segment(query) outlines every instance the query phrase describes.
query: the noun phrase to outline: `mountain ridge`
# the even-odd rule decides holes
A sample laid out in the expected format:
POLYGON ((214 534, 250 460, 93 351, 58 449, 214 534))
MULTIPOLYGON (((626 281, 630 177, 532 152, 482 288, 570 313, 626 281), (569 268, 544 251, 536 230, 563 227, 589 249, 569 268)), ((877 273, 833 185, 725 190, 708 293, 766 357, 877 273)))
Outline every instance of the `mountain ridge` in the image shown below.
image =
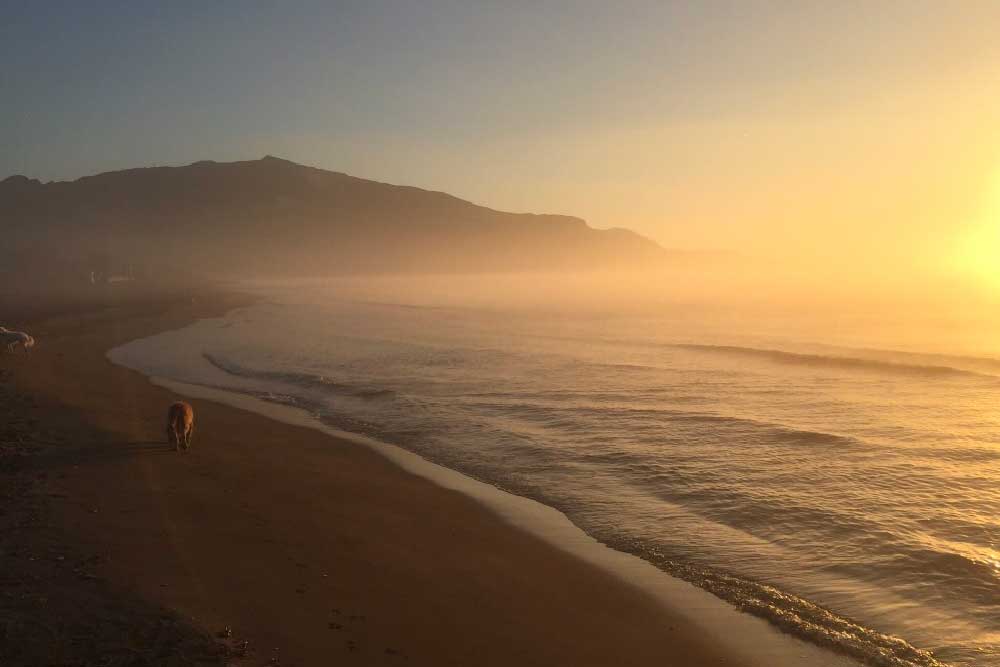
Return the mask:
POLYGON ((46 258, 74 273, 94 264, 139 265, 157 273, 166 269, 233 276, 248 274, 310 275, 377 272, 462 272, 622 268, 664 260, 676 254, 625 228, 595 229, 576 216, 536 213, 511 213, 473 203, 446 192, 380 182, 300 164, 270 155, 260 159, 232 162, 204 160, 181 166, 153 166, 118 170, 47 183, 16 174, 0 181, 0 227, 13 241, 5 259, 46 258))

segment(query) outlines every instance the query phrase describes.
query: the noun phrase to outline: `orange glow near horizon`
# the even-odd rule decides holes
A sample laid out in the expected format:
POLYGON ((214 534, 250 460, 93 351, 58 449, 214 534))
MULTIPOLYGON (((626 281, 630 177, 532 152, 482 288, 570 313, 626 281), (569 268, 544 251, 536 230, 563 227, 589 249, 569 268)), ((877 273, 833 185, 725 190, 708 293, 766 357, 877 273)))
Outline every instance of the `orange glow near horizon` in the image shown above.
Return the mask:
MULTIPOLYGON (((27 67, 16 71, 26 111, 7 124, 9 149, 0 156, 0 175, 20 172, 46 180, 148 165, 256 159, 267 154, 363 178, 443 192, 501 211, 573 215, 598 228, 627 227, 672 250, 714 252, 728 259, 683 282, 695 292, 761 301, 853 305, 874 301, 921 310, 926 303, 969 312, 1000 302, 1000 180, 1000 42, 995 35, 1000 3, 974 0, 953 9, 928 0, 903 3, 642 3, 629 12, 601 4, 571 12, 485 3, 454 3, 438 16, 408 5, 389 12, 371 6, 372 22, 343 23, 333 8, 297 16, 275 9, 289 33, 275 39, 273 19, 221 24, 232 43, 207 30, 177 35, 189 45, 162 53, 158 81, 182 80, 184 86, 157 86, 149 98, 147 70, 127 66, 118 52, 86 51, 94 60, 50 57, 49 41, 24 37, 17 57, 46 64, 52 81, 63 82, 65 62, 80 67, 79 81, 95 70, 120 86, 98 96, 90 86, 38 85, 39 74, 27 67), (51 109, 92 109, 84 118, 50 119, 51 109), (350 25, 350 40, 330 39, 328 30, 350 25), (210 118, 189 115, 201 108, 216 110, 210 118), (282 44, 298 44, 297 52, 273 51, 282 44), (144 110, 120 122, 122 109, 144 110)), ((60 16, 75 35, 73 16, 60 16)), ((110 37, 143 33, 118 29, 110 37)))

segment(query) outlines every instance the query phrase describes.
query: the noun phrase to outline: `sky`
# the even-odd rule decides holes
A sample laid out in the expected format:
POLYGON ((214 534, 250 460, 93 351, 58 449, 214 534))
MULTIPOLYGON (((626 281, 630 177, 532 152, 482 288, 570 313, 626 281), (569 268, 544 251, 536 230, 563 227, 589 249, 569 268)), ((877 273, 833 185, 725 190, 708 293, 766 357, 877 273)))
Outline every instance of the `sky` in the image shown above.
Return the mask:
POLYGON ((895 2, 665 2, 370 0, 363 2, 57 2, 0 0, 0 177, 17 173, 48 181, 137 166, 251 159, 268 154, 376 180, 441 190, 502 210, 574 214, 599 227, 629 227, 671 248, 731 251, 815 268, 825 278, 1000 291, 1000 2, 900 0, 895 2))

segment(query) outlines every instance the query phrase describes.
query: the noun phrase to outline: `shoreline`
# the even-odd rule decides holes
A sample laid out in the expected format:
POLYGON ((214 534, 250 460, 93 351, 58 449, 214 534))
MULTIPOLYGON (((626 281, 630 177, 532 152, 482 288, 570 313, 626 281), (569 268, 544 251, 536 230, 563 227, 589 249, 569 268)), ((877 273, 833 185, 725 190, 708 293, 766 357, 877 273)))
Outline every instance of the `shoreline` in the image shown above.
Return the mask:
MULTIPOLYGON (((521 664, 801 664, 852 664, 847 660, 780 633, 760 620, 740 613, 708 593, 666 575, 643 560, 591 543, 616 557, 633 559, 673 587, 655 594, 560 545, 555 545, 460 489, 442 487, 340 433, 319 432, 317 424, 285 423, 208 399, 196 404, 197 431, 192 455, 175 455, 162 445, 160 406, 175 395, 138 373, 110 363, 106 355, 123 343, 231 310, 233 297, 214 294, 204 303, 167 306, 159 313, 118 312, 87 332, 85 346, 67 322, 67 336, 50 338, 32 373, 22 364, 14 373, 30 392, 57 402, 104 433, 106 441, 93 444, 74 467, 88 473, 53 482, 56 494, 77 500, 54 508, 58 524, 84 549, 110 555, 98 574, 112 585, 191 619, 207 633, 229 626, 258 649, 241 664, 313 664, 339 655, 361 664, 521 664), (730 611, 731 619, 692 618, 698 595, 730 611), (764 634, 733 628, 733 618, 760 625, 764 634), (295 457, 274 457, 281 446, 296 446, 295 457), (679 600, 684 586, 698 594, 679 600), (87 379, 105 389, 87 392, 87 379), (80 364, 64 364, 68 350, 80 364)), ((536 504, 584 535, 555 510, 536 504)), ((450 470, 450 475, 502 492, 450 470)))
POLYGON ((598 541, 574 524, 559 510, 529 498, 514 494, 431 461, 399 446, 331 426, 314 417, 302 408, 268 401, 244 393, 151 376, 150 381, 181 396, 218 403, 264 416, 268 419, 319 431, 332 438, 350 442, 373 450, 406 472, 416 475, 439 487, 457 492, 483 506, 498 520, 536 537, 577 559, 612 575, 624 585, 652 598, 668 612, 683 617, 748 664, 772 665, 805 664, 817 667, 848 667, 859 663, 781 631, 762 618, 744 613, 711 593, 661 570, 638 556, 614 549, 598 541))

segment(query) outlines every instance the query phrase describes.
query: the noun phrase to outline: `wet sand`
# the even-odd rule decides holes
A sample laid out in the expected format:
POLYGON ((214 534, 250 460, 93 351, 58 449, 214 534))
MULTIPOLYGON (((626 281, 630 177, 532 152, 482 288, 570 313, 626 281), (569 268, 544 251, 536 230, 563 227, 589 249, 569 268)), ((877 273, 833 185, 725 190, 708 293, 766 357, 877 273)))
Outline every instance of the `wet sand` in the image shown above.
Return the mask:
MULTIPOLYGON (((160 298, 154 303, 133 303, 31 323, 40 343, 30 358, 4 356, 5 386, 32 405, 31 436, 42 442, 29 468, 43 506, 41 525, 6 567, 28 568, 25 550, 40 552, 59 569, 58 552, 72 554, 71 585, 51 586, 49 610, 41 603, 37 612, 48 624, 68 627, 104 613, 121 620, 121 609, 133 604, 137 624, 150 617, 169 630, 158 655, 170 654, 173 665, 210 663, 306 665, 686 665, 747 664, 707 633, 636 588, 501 520, 474 500, 405 471, 365 446, 220 404, 194 400, 196 423, 193 451, 179 454, 166 447, 164 429, 165 408, 178 397, 138 373, 112 365, 104 355, 119 344, 223 312, 248 300, 238 295, 206 294, 195 300, 160 298), (60 598, 91 599, 78 585, 95 586, 113 602, 84 609, 60 598), (233 637, 215 639, 219 652, 204 648, 205 639, 229 627, 233 637)), ((141 639, 132 642, 140 653, 148 648, 141 639)))

